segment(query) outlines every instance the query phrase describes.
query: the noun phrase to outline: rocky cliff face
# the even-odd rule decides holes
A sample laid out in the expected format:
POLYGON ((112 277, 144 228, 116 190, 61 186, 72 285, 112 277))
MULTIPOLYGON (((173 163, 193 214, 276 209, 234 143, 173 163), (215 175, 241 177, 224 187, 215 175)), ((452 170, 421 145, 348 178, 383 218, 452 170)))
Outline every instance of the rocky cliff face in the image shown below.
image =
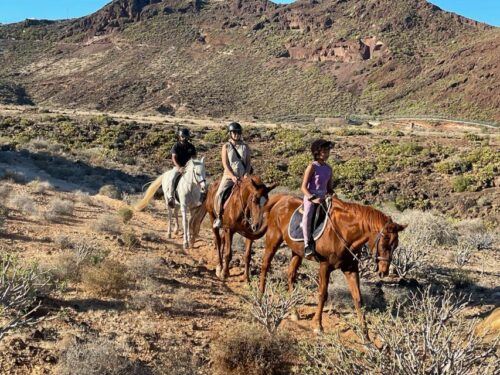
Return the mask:
POLYGON ((216 116, 232 115, 270 117, 291 114, 312 114, 335 115, 351 113, 384 114, 438 114, 467 118, 500 120, 498 107, 500 87, 498 56, 500 52, 500 33, 498 29, 446 12, 422 0, 300 0, 286 6, 263 0, 115 0, 97 12, 81 19, 52 23, 19 24, 0 27, 0 79, 25 88, 27 96, 37 103, 116 110, 129 110, 170 108, 174 111, 216 116))

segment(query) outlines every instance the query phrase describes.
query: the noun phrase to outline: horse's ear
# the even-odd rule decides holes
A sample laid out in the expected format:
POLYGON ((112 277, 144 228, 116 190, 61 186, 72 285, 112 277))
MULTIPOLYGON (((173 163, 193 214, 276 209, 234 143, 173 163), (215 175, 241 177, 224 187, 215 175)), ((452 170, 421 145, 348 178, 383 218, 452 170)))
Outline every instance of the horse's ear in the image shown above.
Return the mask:
POLYGON ((267 186, 267 192, 269 192, 278 186, 278 184, 276 183, 272 183, 271 185, 267 186))
POLYGON ((408 226, 407 224, 403 225, 401 225, 396 223, 395 222, 396 226, 395 228, 397 232, 401 232, 402 231, 408 226))

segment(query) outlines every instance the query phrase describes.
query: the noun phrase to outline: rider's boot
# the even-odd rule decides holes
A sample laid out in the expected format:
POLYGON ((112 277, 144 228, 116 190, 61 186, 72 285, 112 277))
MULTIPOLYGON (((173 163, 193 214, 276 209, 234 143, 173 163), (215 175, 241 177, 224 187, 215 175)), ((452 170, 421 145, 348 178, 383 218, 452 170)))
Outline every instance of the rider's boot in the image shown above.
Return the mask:
POLYGON ((304 251, 304 257, 309 260, 310 260, 314 258, 316 254, 315 249, 315 245, 314 241, 309 241, 309 243, 305 246, 304 251))

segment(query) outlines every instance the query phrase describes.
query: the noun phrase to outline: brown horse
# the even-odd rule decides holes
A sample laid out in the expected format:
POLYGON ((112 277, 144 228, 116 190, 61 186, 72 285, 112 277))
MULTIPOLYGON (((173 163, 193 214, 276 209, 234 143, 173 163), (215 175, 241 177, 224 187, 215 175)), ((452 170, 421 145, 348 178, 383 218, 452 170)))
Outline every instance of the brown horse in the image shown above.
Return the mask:
POLYGON ((264 213, 267 209, 268 197, 268 193, 277 186, 273 184, 268 187, 263 183, 260 177, 254 176, 242 180, 234 186, 232 193, 227 202, 226 207, 223 212, 222 225, 223 236, 221 236, 219 229, 213 228, 213 223, 216 217, 214 206, 214 201, 220 180, 210 186, 205 203, 205 209, 209 214, 214 235, 218 258, 219 263, 216 272, 217 276, 225 280, 229 275, 229 263, 232 257, 232 240, 235 233, 238 233, 246 238, 245 245, 245 269, 244 276, 245 280, 249 281, 249 271, 251 256, 252 241, 261 238, 266 232, 266 222, 264 213))
MULTIPOLYGON (((322 236, 318 240, 316 244, 316 251, 320 258, 319 277, 319 299, 317 309, 313 319, 314 330, 318 332, 323 330, 322 323, 322 311, 328 296, 328 286, 330 274, 334 269, 341 269, 344 274, 350 290, 359 319, 364 326, 364 317, 361 310, 362 301, 360 292, 358 263, 360 251, 363 245, 367 243, 370 249, 376 269, 380 277, 387 276, 393 252, 398 245, 398 233, 406 227, 393 222, 391 218, 376 209, 358 204, 345 202, 335 197, 332 207, 328 213, 328 222, 322 236)), ((301 263, 304 253, 304 247, 303 242, 295 242, 290 239, 288 232, 288 225, 292 215, 302 202, 299 198, 286 195, 272 197, 273 205, 268 215, 264 254, 260 278, 260 292, 264 293, 267 273, 271 262, 280 244, 284 241, 292 251, 292 258, 288 272, 288 285, 291 292, 297 275, 297 270, 301 263)))

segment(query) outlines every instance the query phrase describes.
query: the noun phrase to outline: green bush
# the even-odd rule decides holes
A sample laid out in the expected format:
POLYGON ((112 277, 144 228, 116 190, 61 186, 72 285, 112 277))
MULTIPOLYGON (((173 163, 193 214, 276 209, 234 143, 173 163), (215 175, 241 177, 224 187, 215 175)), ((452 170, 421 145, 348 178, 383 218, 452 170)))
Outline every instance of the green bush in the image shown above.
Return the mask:
POLYGON ((220 129, 216 129, 210 130, 204 135, 204 141, 214 144, 220 144, 228 140, 229 136, 227 130, 224 128, 220 129))
POLYGON ((463 176, 458 176, 454 178, 452 183, 453 191, 457 192, 474 191, 475 191, 476 182, 475 178, 471 175, 461 175, 463 176))
POLYGON ((359 184, 366 180, 370 179, 373 175, 376 169, 372 162, 359 158, 353 158, 342 164, 335 165, 333 168, 333 177, 341 183, 348 183, 354 185, 359 184))

